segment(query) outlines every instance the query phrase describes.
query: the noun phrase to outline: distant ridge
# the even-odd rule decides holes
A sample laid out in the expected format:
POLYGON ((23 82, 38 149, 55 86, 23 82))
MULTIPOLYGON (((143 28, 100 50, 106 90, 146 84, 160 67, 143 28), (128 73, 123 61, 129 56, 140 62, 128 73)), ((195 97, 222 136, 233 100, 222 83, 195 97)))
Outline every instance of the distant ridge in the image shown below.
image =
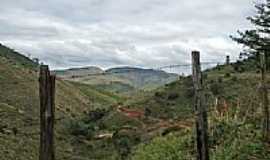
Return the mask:
POLYGON ((126 88, 144 89, 149 90, 157 88, 166 84, 178 80, 178 75, 159 70, 141 68, 128 66, 124 67, 120 67, 110 68, 104 71, 98 67, 92 66, 91 67, 73 68, 65 70, 61 70, 55 71, 58 77, 68 80, 92 85, 96 85, 100 88, 104 88, 104 85, 110 91, 115 90, 115 88, 120 88, 120 90, 124 89, 127 92, 126 88))
POLYGON ((120 72, 126 72, 124 71, 129 72, 133 72, 131 71, 138 72, 161 72, 169 74, 171 73, 164 72, 166 71, 151 69, 147 69, 136 67, 126 66, 128 67, 116 67, 105 70, 105 72, 109 73, 120 72))
POLYGON ((86 76, 93 74, 100 74, 105 72, 101 69, 101 68, 93 66, 87 66, 89 67, 76 68, 72 68, 64 70, 57 70, 53 71, 58 75, 56 76, 63 78, 67 78, 86 76))

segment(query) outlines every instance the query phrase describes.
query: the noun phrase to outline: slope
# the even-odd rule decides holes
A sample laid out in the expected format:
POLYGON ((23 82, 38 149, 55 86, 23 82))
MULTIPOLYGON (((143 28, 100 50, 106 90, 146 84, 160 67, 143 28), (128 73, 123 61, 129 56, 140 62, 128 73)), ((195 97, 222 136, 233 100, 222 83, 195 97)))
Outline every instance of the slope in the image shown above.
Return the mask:
MULTIPOLYGON (((23 160, 34 160, 38 159, 39 127, 39 118, 38 75, 38 65, 36 64, 28 58, 0 44, 0 122, 0 151, 1 159, 6 160, 14 159, 23 160)), ((83 88, 78 88, 77 84, 68 82, 61 80, 57 80, 56 89, 56 117, 57 121, 56 126, 56 145, 57 159, 72 159, 78 156, 76 146, 73 146, 72 141, 75 137, 69 134, 68 128, 70 120, 76 119, 90 110, 96 107, 106 107, 120 100, 119 97, 113 95, 100 92, 86 86, 83 88)))
MULTIPOLYGON (((263 143, 261 133, 262 111, 259 86, 260 79, 260 75, 256 67, 256 63, 254 59, 250 59, 243 62, 234 63, 230 65, 218 66, 212 69, 207 70, 203 72, 204 84, 206 90, 209 121, 209 142, 211 159, 216 160, 235 159, 240 160, 244 159, 265 160, 270 158, 270 149, 268 143, 263 143)), ((141 96, 140 102, 134 102, 130 101, 129 105, 138 108, 147 108, 151 116, 171 118, 175 115, 174 119, 194 119, 192 106, 193 96, 192 90, 191 77, 183 77, 181 80, 170 84, 163 88, 161 88, 154 93, 148 93, 147 96, 141 96)), ((192 159, 196 157, 194 147, 194 131, 182 132, 176 132, 172 130, 164 136, 158 137, 148 143, 139 145, 133 154, 131 160, 155 160, 160 159, 177 160, 192 159)), ((267 83, 270 84, 270 74, 267 72, 267 83)))
POLYGON ((86 84, 91 84, 91 85, 100 89, 109 91, 114 92, 125 93, 127 92, 141 89, 142 90, 151 90, 159 87, 163 85, 171 82, 177 80, 178 76, 175 74, 167 73, 163 71, 130 67, 113 68, 103 71, 101 69, 97 69, 97 67, 87 67, 85 68, 81 68, 65 70, 55 70, 56 74, 60 77, 67 80, 78 82, 86 84))

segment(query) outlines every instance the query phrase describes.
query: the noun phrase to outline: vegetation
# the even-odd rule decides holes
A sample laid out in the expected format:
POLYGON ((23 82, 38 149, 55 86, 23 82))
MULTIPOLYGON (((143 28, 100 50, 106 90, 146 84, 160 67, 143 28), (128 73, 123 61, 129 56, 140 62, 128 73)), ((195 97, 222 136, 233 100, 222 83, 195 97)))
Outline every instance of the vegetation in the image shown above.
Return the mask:
MULTIPOLYGON (((193 93, 191 77, 185 77, 178 81, 167 85, 152 92, 141 92, 133 98, 128 100, 121 105, 134 110, 144 110, 145 119, 131 119, 118 113, 113 109, 100 121, 96 121, 97 124, 103 124, 103 132, 107 130, 115 135, 120 131, 122 136, 114 136, 113 140, 109 144, 116 148, 115 152, 120 156, 119 159, 169 159, 193 159, 196 157, 194 147, 194 132, 187 128, 183 130, 168 126, 164 128, 157 126, 156 130, 149 132, 150 129, 158 123, 156 120, 163 121, 162 123, 169 121, 184 124, 188 124, 193 121, 193 110, 192 105, 193 97, 193 93), (137 140, 131 139, 136 132, 137 140), (129 126, 128 130, 124 129, 129 126)), ((261 112, 259 94, 258 85, 259 75, 254 67, 252 69, 253 58, 233 64, 221 66, 204 72, 204 83, 206 87, 209 110, 210 124, 210 136, 211 158, 219 160, 226 159, 268 159, 270 154, 268 145, 263 143, 261 137, 261 112), (240 73, 237 68, 244 68, 240 73), (218 98, 218 104, 214 104, 218 98), (224 107, 227 106, 228 110, 224 107)), ((270 76, 266 80, 270 83, 270 76)))
MULTIPOLYGON (((26 57, 17 53, 10 49, 1 45, 0 48, 0 100, 0 151, 1 159, 6 160, 14 159, 23 160, 34 160, 38 159, 39 129, 39 97, 37 64, 26 57)), ((105 102, 107 104, 116 102, 116 98, 111 94, 105 94, 93 89, 84 89, 87 91, 82 91, 82 89, 75 84, 61 80, 57 80, 56 101, 56 117, 57 121, 56 126, 56 159, 76 159, 76 157, 80 156, 80 147, 87 148, 85 144, 72 143, 78 137, 71 134, 68 129, 70 121, 74 121, 89 111, 99 106, 106 107, 105 102), (91 101, 95 98, 95 102, 91 101)))
MULTIPOLYGON (((245 30, 244 32, 240 31, 238 31, 238 36, 232 36, 232 39, 237 42, 247 47, 247 49, 243 54, 242 52, 241 56, 252 56, 258 58, 258 54, 262 52, 263 51, 269 50, 270 40, 269 38, 270 30, 269 31, 270 23, 269 13, 270 7, 270 1, 264 1, 266 2, 257 3, 255 6, 256 10, 256 14, 247 18, 251 23, 254 26, 253 29, 245 30)), ((270 57, 268 52, 267 55, 266 53, 268 63, 268 67, 270 67, 270 57)))
POLYGON ((30 58, 26 57, 11 49, 1 44, 0 45, 0 54, 1 58, 6 58, 4 59, 10 62, 8 63, 12 63, 15 66, 20 67, 20 66, 28 68, 32 68, 33 69, 37 67, 38 65, 37 63, 33 62, 30 58))
MULTIPOLYGON (((269 146, 261 141, 262 138, 258 126, 254 125, 254 123, 248 123, 240 124, 238 119, 230 119, 224 120, 226 119, 215 120, 215 124, 210 127, 210 155, 211 159, 216 160, 225 160, 230 159, 245 160, 247 159, 266 160, 270 158, 269 146)), ((132 160, 190 160, 195 159, 196 155, 194 143, 194 133, 190 132, 189 133, 175 134, 171 134, 167 136, 163 137, 158 137, 149 143, 145 144, 139 145, 133 155, 132 160)))
POLYGON ((164 137, 158 137, 156 138, 148 144, 145 144, 138 146, 137 150, 135 151, 134 156, 130 159, 135 160, 190 160, 194 159, 192 154, 193 150, 191 144, 192 146, 192 139, 189 135, 173 134, 175 135, 171 135, 164 137))
POLYGON ((87 68, 83 68, 63 70, 56 70, 55 73, 60 77, 66 80, 73 81, 85 84, 91 85, 99 89, 104 90, 115 93, 121 93, 126 94, 130 92, 133 92, 137 90, 150 90, 155 89, 165 84, 175 81, 179 77, 175 74, 172 74, 157 70, 126 67, 120 68, 114 68, 104 71, 95 67, 89 67, 87 68))
MULTIPOLYGON (((56 153, 57 159, 74 159, 117 160, 122 159, 129 160, 186 160, 195 159, 193 121, 194 123, 193 102, 193 85, 190 75, 152 91, 139 91, 130 97, 119 95, 91 85, 57 79, 56 108, 56 153)), ((253 57, 241 62, 218 66, 203 72, 209 110, 209 138, 211 159, 219 160, 234 159, 244 160, 248 159, 259 160, 270 159, 270 147, 262 141, 261 132, 261 121, 262 117, 258 86, 259 75, 257 69, 253 67, 256 61, 253 57)), ((14 58, 10 59, 5 56, 0 56, 0 84, 0 110, 0 154, 7 160, 14 159, 25 160, 38 159, 39 129, 39 122, 38 73, 34 67, 24 67, 22 60, 14 58)), ((270 78, 267 74, 267 83, 270 83, 270 78)))
MULTIPOLYGON (((204 81, 207 91, 207 100, 209 111, 211 159, 223 160, 224 159, 268 159, 270 155, 268 144, 262 141, 261 132, 262 108, 258 106, 261 104, 260 93, 258 89, 259 75, 254 67, 250 68, 253 61, 253 57, 243 62, 229 65, 219 66, 216 68, 208 70, 203 73, 205 78, 204 81), (236 68, 241 67, 245 70, 240 73, 236 68), (216 104, 216 99, 219 102, 216 104)), ((194 137, 194 132, 182 133, 180 130, 180 133, 176 132, 169 133, 168 135, 159 137, 150 142, 140 145, 133 154, 133 159, 193 159, 196 157, 193 144, 194 137)), ((174 119, 181 119, 185 122, 189 118, 193 119, 193 116, 187 113, 192 113, 192 99, 192 90, 184 89, 190 81, 190 77, 186 77, 177 82, 169 84, 165 87, 160 89, 154 93, 150 93, 141 100, 141 103, 137 101, 128 105, 134 106, 152 108, 158 109, 167 106, 166 111, 159 110, 159 117, 174 118, 170 115, 174 112, 164 102, 170 94, 174 95, 175 90, 180 90, 185 94, 178 96, 172 96, 174 102, 178 102, 171 108, 179 108, 178 114, 174 119), (185 104, 190 110, 185 112, 185 104), (143 106, 144 103, 148 105, 143 106)), ((267 83, 270 83, 270 78, 268 74, 267 83)))

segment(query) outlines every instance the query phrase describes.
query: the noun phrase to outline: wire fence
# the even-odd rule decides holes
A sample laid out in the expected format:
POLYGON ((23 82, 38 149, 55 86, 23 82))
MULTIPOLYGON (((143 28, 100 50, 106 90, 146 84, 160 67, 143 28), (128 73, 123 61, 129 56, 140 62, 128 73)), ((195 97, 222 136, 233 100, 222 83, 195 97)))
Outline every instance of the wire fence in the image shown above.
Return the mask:
MULTIPOLYGON (((137 68, 133 67, 121 66, 114 68, 112 68, 117 70, 105 71, 101 73, 92 73, 80 75, 76 75, 76 73, 70 74, 67 76, 59 74, 55 71, 50 71, 53 73, 51 74, 56 74, 57 78, 60 79, 64 78, 72 79, 88 77, 108 76, 111 75, 118 75, 131 73, 140 74, 147 74, 147 76, 154 76, 156 75, 150 73, 151 71, 156 72, 154 71, 159 72, 163 71, 168 73, 172 73, 180 75, 189 75, 191 74, 191 70, 192 64, 190 63, 184 63, 180 64, 172 64, 161 66, 160 66, 153 68, 137 68)), ((10 80, 4 81, 5 84, 14 85, 19 84, 23 84, 38 83, 38 78, 34 78, 26 80, 25 79, 19 80, 10 80)), ((214 61, 210 61, 206 62, 201 62, 201 65, 203 70, 215 67, 219 65, 224 65, 225 63, 226 62, 214 61)), ((35 74, 38 76, 38 73, 35 74)))
MULTIPOLYGON (((68 77, 64 76, 61 76, 61 74, 59 74, 59 77, 73 78, 94 77, 98 76, 115 75, 123 74, 127 73, 148 74, 148 76, 153 76, 156 74, 152 74, 149 72, 146 71, 156 71, 158 72, 163 71, 168 73, 183 74, 191 74, 191 70, 192 64, 190 63, 183 63, 181 64, 172 64, 163 66, 159 66, 154 68, 142 68, 144 69, 139 68, 123 66, 119 66, 115 68, 112 68, 112 70, 108 70, 101 73, 92 73, 80 75, 72 74, 72 70, 71 73, 68 77)), ((203 70, 208 69, 214 67, 218 65, 223 65, 226 63, 218 61, 214 62, 212 61, 208 61, 210 62, 201 62, 201 65, 203 70)))
MULTIPOLYGON (((254 92, 247 94, 249 95, 245 98, 249 98, 246 101, 242 100, 241 103, 243 103, 247 106, 248 106, 244 112, 244 117, 242 114, 243 124, 246 123, 247 118, 250 114, 254 114, 254 110, 256 110, 258 105, 258 99, 260 99, 260 94, 261 90, 259 90, 260 86, 258 85, 254 85, 256 86, 251 87, 254 92)), ((188 63, 184 63, 180 64, 172 64, 149 69, 147 70, 158 71, 175 72, 179 74, 184 73, 189 73, 190 75, 192 65, 194 64, 188 63)), ((72 77, 70 78, 78 78, 88 76, 97 76, 116 75, 128 73, 141 73, 140 72, 141 71, 134 68, 125 68, 117 67, 121 69, 114 71, 112 70, 101 73, 93 74, 89 74, 81 76, 75 75, 71 75, 72 77)), ((7 85, 26 84, 26 85, 33 84, 37 86, 39 82, 38 78, 31 78, 33 79, 21 80, 12 80, 4 82, 3 86, 7 85)), ((205 61, 200 63, 201 66, 203 70, 211 68, 220 65, 231 64, 227 62, 213 61, 205 61)), ((218 112, 217 105, 213 101, 211 102, 208 101, 205 105, 210 106, 204 111, 209 114, 213 114, 217 112, 218 112)), ((40 133, 40 131, 36 131, 34 132, 20 132, 19 134, 27 136, 38 136, 40 133)), ((188 115, 184 118, 191 119, 197 119, 195 118, 201 114, 196 111, 195 112, 188 115)), ((37 126, 41 125, 38 121, 38 119, 32 119, 32 120, 37 122, 30 125, 24 126, 21 127, 26 127, 37 126)), ((141 74, 142 73, 147 74, 147 76, 152 76, 155 74, 149 74, 148 72, 144 72, 148 69, 144 70, 140 70, 142 71, 141 74)), ((195 90, 195 88, 193 87, 188 87, 185 89, 190 90, 195 90)), ((4 114, 5 114, 4 111, 0 111, 0 116, 4 114)), ((236 99, 234 103, 240 103, 239 100, 236 99)), ((61 118, 59 119, 55 119, 55 122, 61 120, 61 118)), ((30 117, 26 117, 26 119, 30 119, 32 118, 30 117)), ((22 114, 19 116, 27 116, 23 114, 22 114)), ((226 109, 225 106, 221 106, 226 109)), ((61 80, 61 75, 60 78, 61 80)), ((237 111, 235 114, 236 115, 237 111)))

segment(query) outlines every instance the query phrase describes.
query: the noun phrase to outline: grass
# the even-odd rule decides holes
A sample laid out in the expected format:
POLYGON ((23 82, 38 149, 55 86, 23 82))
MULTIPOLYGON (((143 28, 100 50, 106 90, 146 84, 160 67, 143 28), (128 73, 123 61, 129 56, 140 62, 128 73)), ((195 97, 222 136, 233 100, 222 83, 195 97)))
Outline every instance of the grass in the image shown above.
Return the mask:
POLYGON ((150 90, 155 89, 165 84, 173 81, 177 79, 179 77, 175 74, 169 74, 165 72, 161 71, 153 70, 149 70, 136 68, 132 69, 126 68, 115 68, 109 70, 105 72, 105 74, 95 75, 89 75, 85 74, 84 76, 79 77, 75 77, 68 74, 66 75, 60 72, 59 75, 60 76, 67 80, 72 81, 79 82, 84 84, 88 84, 96 87, 100 89, 113 92, 126 94, 128 92, 139 90, 150 90), (106 74, 107 73, 115 73, 113 74, 106 74))
MULTIPOLYGON (((243 64, 239 65, 245 70, 240 73, 236 70, 234 65, 220 66, 216 68, 208 70, 203 73, 204 77, 204 85, 206 90, 207 100, 207 105, 209 108, 209 129, 210 159, 215 160, 228 160, 232 159, 243 160, 249 159, 256 160, 265 160, 270 158, 270 146, 262 140, 261 133, 262 111, 259 86, 260 78, 255 66, 251 66, 251 62, 247 61, 247 65, 243 64), (229 108, 224 117, 216 113, 215 102, 216 97, 217 98, 225 100, 229 108)), ((195 159, 196 155, 194 143, 194 130, 193 132, 183 133, 172 133, 164 137, 163 136, 155 138, 150 142, 139 145, 131 157, 132 160, 141 160, 145 159, 149 160, 153 159, 178 160, 186 160, 195 159)), ((147 103, 147 107, 159 108, 160 114, 168 115, 168 112, 162 112, 162 107, 167 107, 169 106, 164 104, 164 100, 167 99, 169 94, 175 92, 175 90, 186 92, 182 87, 188 86, 184 83, 190 78, 187 77, 177 82, 172 83, 161 89, 141 99, 141 102, 131 102, 130 105, 139 105, 139 107, 145 107, 143 104, 147 103), (155 98, 159 96, 159 100, 155 98)), ((180 93, 178 97, 173 101, 179 104, 174 104, 174 107, 182 107, 188 105, 192 108, 192 98, 189 99, 189 96, 180 93)), ((270 77, 267 72, 267 83, 270 84, 270 77)), ((178 111, 180 119, 182 113, 178 111)))
MULTIPOLYGON (((70 82, 75 86, 82 92, 87 96, 92 103, 98 103, 94 106, 103 105, 104 105, 103 108, 107 108, 109 104, 110 105, 113 104, 118 103, 124 100, 125 99, 121 96, 116 94, 117 93, 106 91, 108 90, 103 90, 94 86, 80 83, 76 82, 70 82)), ((103 107, 101 106, 100 106, 101 108, 103 107)))
MULTIPOLYGON (((268 160, 270 157, 270 148, 267 144, 263 143, 260 134, 260 129, 253 123, 246 123, 240 125, 238 119, 228 119, 230 120, 220 119, 215 122, 215 125, 210 127, 210 137, 209 135, 210 143, 210 160, 229 160, 233 159, 240 160, 268 160)), ((157 137, 149 143, 139 145, 136 149, 131 157, 132 160, 195 160, 196 155, 194 139, 194 132, 189 132, 185 133, 176 133, 170 134, 164 137, 157 137)))
MULTIPOLYGON (((126 97, 109 91, 107 87, 94 86, 61 80, 57 80, 56 105, 56 152, 57 159, 62 160, 67 159, 76 160, 80 159, 111 160, 127 159, 136 160, 190 160, 195 159, 194 130, 167 130, 166 136, 162 134, 162 129, 158 128, 153 132, 147 130, 156 126, 157 121, 169 123, 177 121, 183 122, 194 121, 193 110, 193 91, 191 77, 182 77, 181 79, 152 91, 138 91, 126 97), (131 118, 117 111, 116 104, 120 104, 124 107, 147 112, 147 116, 140 118, 131 118), (95 139, 92 135, 98 135, 103 133, 113 133, 113 138, 95 139), (97 119, 91 119, 91 112, 103 112, 105 109, 105 114, 97 119), (75 128, 84 134, 72 134, 71 124, 76 123, 75 128)), ((204 84, 207 96, 207 105, 209 109, 209 138, 211 159, 218 160, 236 159, 241 160, 265 160, 270 158, 269 147, 261 139, 261 122, 262 116, 261 101, 259 97, 258 85, 260 77, 251 60, 244 63, 216 67, 204 72, 204 84), (217 115, 215 108, 215 102, 216 98, 225 100, 230 109, 224 116, 217 115)), ((7 160, 13 159, 22 160, 38 159, 39 127, 38 73, 36 64, 27 58, 5 47, 0 46, 0 127, 0 154, 2 159, 7 160)), ((269 73, 266 82, 270 83, 269 73)))
POLYGON ((35 68, 39 65, 35 63, 32 60, 25 56, 24 56, 17 52, 1 44, 0 45, 0 57, 3 58, 4 58, 15 66, 17 67, 21 67, 22 65, 22 67, 34 69, 35 68))
MULTIPOLYGON (((6 47, 0 46, 0 106, 0 151, 1 159, 9 160, 12 159, 23 160, 38 159, 39 129, 39 101, 38 76, 37 65, 29 59, 6 47)), ((81 156, 79 151, 79 147, 86 148, 87 144, 78 144, 80 147, 77 146, 77 143, 73 143, 77 138, 70 134, 67 127, 70 121, 77 119, 89 111, 101 106, 105 108, 108 107, 112 103, 117 102, 120 98, 112 94, 102 93, 94 89, 87 88, 86 86, 81 87, 76 84, 60 80, 57 80, 56 87, 56 116, 57 122, 55 127, 56 129, 56 155, 57 159, 70 159, 70 157, 75 157, 85 159, 85 157, 81 156)))
POLYGON ((136 90, 135 88, 128 84, 123 83, 115 81, 116 82, 112 82, 109 84, 103 84, 91 85, 93 86, 97 89, 103 91, 107 91, 113 93, 124 95, 130 93, 128 92, 132 92, 136 90))

